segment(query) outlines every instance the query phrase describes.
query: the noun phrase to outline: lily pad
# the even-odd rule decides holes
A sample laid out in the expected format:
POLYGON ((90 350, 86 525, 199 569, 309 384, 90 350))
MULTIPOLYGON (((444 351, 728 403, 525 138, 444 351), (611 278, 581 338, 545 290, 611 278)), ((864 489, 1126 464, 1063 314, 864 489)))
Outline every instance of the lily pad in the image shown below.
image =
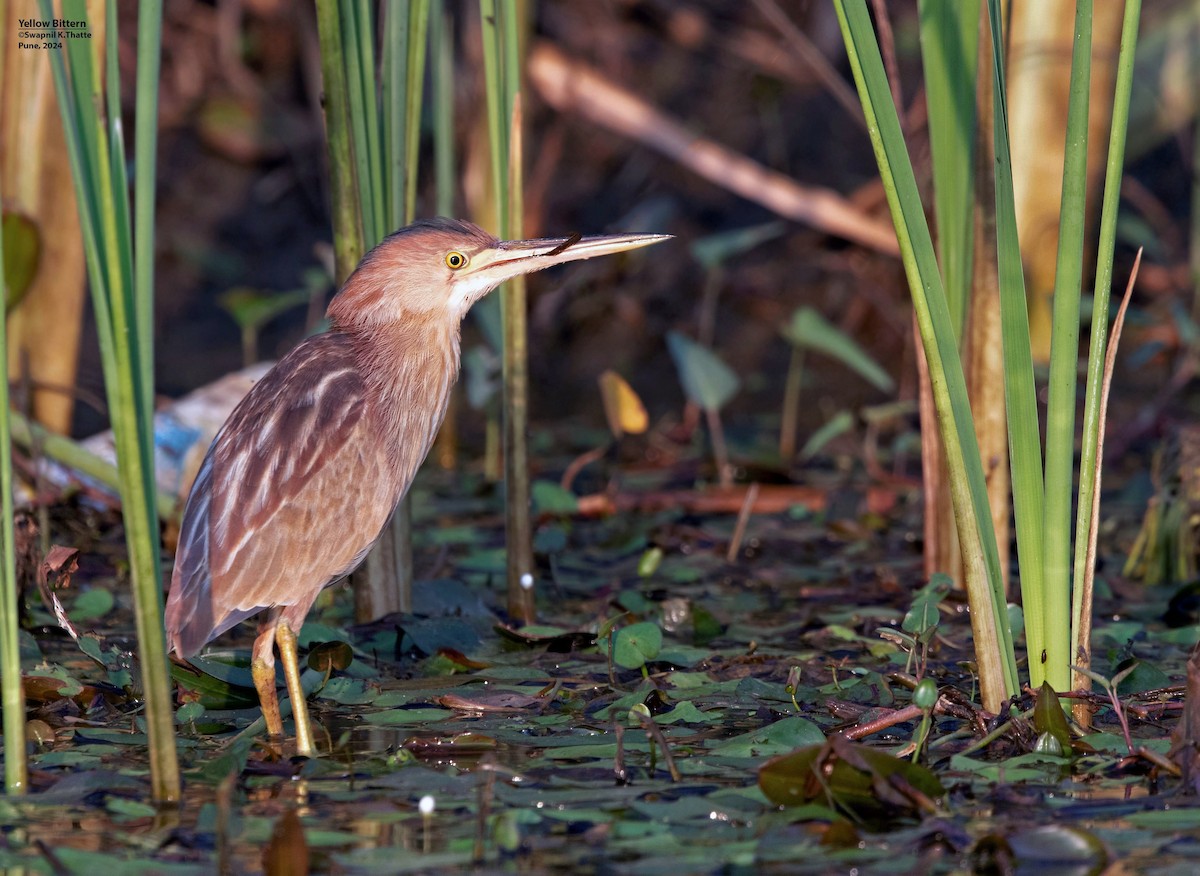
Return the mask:
POLYGON ((613 662, 625 669, 638 669, 658 657, 663 641, 662 630, 657 624, 650 622, 641 622, 624 627, 617 631, 613 643, 613 662))
POLYGON ((875 814, 919 811, 921 799, 936 800, 946 793, 936 775, 926 768, 865 746, 841 744, 808 746, 770 761, 759 770, 759 786, 768 799, 779 805, 794 806, 816 803, 830 804, 850 812, 875 814))

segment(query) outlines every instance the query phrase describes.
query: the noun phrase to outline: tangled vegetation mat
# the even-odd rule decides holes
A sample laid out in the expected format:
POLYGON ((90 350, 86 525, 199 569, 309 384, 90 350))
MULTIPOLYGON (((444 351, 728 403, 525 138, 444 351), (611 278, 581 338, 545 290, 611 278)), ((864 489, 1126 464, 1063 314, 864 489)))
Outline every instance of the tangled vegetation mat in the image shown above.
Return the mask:
MULTIPOLYGON (((879 488, 829 469, 812 472, 809 485, 765 492, 780 510, 752 514, 736 534, 740 487, 730 494, 690 489, 696 471, 677 467, 624 475, 605 495, 622 513, 582 515, 579 499, 546 479, 536 484, 539 626, 514 629, 501 614, 504 561, 500 498, 480 481, 427 471, 416 490, 418 583, 414 612, 359 627, 350 622, 350 594, 339 586, 302 629, 321 758, 299 759, 264 741, 248 670, 248 626, 197 662, 200 672, 177 666, 179 747, 187 782, 184 806, 173 812, 150 805, 127 598, 108 561, 120 557, 120 536, 100 521, 70 588, 55 591, 81 635, 77 646, 37 604, 25 642, 35 788, 26 799, 0 799, 0 866, 50 873, 304 872, 368 873, 515 872, 759 873, 1024 871, 1098 873, 1119 860, 1125 872, 1191 873, 1200 854, 1200 810, 1177 775, 1195 745, 1197 699, 1184 697, 1188 645, 1196 639, 1195 617, 1163 619, 1168 592, 1101 575, 1092 728, 1069 727, 1056 700, 1027 693, 998 718, 976 707, 965 602, 943 580, 921 581, 919 493, 905 484, 879 488), (1120 675, 1113 697, 1104 683, 1120 675)), ((80 507, 55 509, 80 530, 80 507)))

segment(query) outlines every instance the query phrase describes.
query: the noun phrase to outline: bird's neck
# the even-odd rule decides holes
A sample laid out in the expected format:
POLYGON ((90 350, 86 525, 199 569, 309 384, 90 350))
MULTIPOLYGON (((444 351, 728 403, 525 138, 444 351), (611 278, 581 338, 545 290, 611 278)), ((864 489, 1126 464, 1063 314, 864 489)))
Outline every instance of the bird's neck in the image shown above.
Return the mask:
MULTIPOLYGON (((350 337, 360 372, 371 389, 371 397, 380 403, 373 406, 384 434, 416 444, 420 449, 420 461, 428 450, 444 417, 452 388, 458 377, 460 365, 460 328, 457 321, 415 318, 374 325, 369 330, 341 329, 350 337)), ((404 455, 409 456, 418 447, 406 447, 404 455)))

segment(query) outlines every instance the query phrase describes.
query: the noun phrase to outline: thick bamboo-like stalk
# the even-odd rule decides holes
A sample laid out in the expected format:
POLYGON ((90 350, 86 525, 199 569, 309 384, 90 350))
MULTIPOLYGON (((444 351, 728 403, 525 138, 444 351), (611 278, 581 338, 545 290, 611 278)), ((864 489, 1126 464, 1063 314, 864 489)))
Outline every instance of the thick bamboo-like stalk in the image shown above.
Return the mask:
MULTIPOLYGON (((1008 449, 1008 426, 1005 408, 1003 342, 996 246, 994 154, 993 83, 991 75, 976 78, 976 142, 974 152, 973 214, 968 221, 974 226, 969 311, 963 342, 964 360, 987 488, 1005 595, 1009 593, 1011 487, 1008 449)), ((991 70, 991 54, 985 15, 977 6, 977 28, 971 34, 979 43, 980 70, 991 70)))
MULTIPOLYGON (((40 255, 35 275, 24 298, 8 317, 8 372, 15 379, 26 376, 33 385, 31 411, 38 421, 61 434, 69 431, 74 401, 70 394, 38 387, 74 387, 85 296, 85 265, 77 207, 71 181, 70 161, 54 96, 49 54, 21 48, 12 32, 0 47, 4 88, 0 100, 0 141, 6 145, 0 153, 0 183, 5 193, 4 207, 31 218, 39 232, 40 255)), ((18 18, 39 18, 37 0, 14 0, 6 5, 6 19, 0 26, 15 26, 18 18)), ((94 22, 93 41, 103 42, 102 4, 96 3, 89 19, 94 22)))
MULTIPOLYGON (((517 278, 501 288, 503 337, 502 380, 508 614, 526 624, 534 619, 531 501, 528 467, 528 356, 526 344, 526 303, 524 278, 517 278)), ((497 199, 499 236, 520 238, 523 220, 520 82, 521 78, 520 29, 524 20, 522 4, 480 0, 493 178, 497 199)))
POLYGON ((331 190, 335 260, 335 284, 340 287, 362 258, 364 237, 361 211, 358 206, 355 179, 355 162, 348 102, 348 87, 345 54, 337 0, 319 0, 316 6, 325 96, 324 107, 331 190))
MULTIPOLYGON (((381 88, 382 108, 383 177, 386 183, 385 190, 366 193, 366 200, 376 199, 384 203, 386 226, 380 229, 381 236, 414 221, 418 151, 429 6, 428 0, 411 0, 406 4, 389 4, 385 9, 383 64, 381 88)), ((362 568, 353 577, 356 596, 356 618, 362 623, 396 611, 411 612, 413 600, 412 501, 406 494, 362 568)))
POLYGON ((963 565, 958 543, 957 527, 944 454, 942 447, 928 364, 921 339, 920 330, 914 313, 912 329, 915 341, 918 387, 918 405, 920 429, 922 469, 922 484, 925 515, 923 525, 924 545, 923 549, 924 571, 926 579, 939 572, 950 575, 957 587, 964 587, 963 565))
MULTIPOLYGON (((1007 41, 1008 89, 1017 216, 1028 283, 1031 338, 1035 361, 1046 363, 1051 340, 1051 299, 1055 278, 1069 81, 1068 73, 1072 45, 1074 0, 1043 0, 1011 3, 1007 41)), ((1094 6, 1093 70, 1089 119, 1090 139, 1099 146, 1107 129, 1123 3, 1107 0, 1094 6)), ((1089 191, 1101 180, 1103 159, 1097 156, 1092 159, 1088 172, 1089 191)))
MULTIPOLYGON (((970 133, 977 130, 975 83, 977 78, 979 3, 975 0, 955 4, 923 0, 918 4, 932 164, 939 267, 942 272, 952 324, 959 346, 976 416, 976 433, 989 448, 995 443, 975 396, 979 377, 975 373, 977 347, 964 335, 972 305, 972 212, 976 191, 971 158, 977 146, 970 133)), ((964 577, 944 456, 938 432, 927 363, 917 335, 922 464, 925 511, 924 555, 926 576, 939 572, 947 574, 962 588, 964 577)), ((992 480, 989 476, 989 499, 993 497, 992 480)), ((1007 440, 1001 423, 1000 441, 1007 440)), ((1002 498, 1007 509, 1007 492, 1002 498)), ((998 537, 998 547, 1005 547, 998 537)))
MULTIPOLYGON (((318 3, 318 24, 325 82, 327 131, 334 206, 335 249, 339 284, 348 276, 368 249, 414 219, 420 111, 425 63, 429 0, 389 4, 377 10, 363 0, 324 0, 318 3), (375 12, 381 12, 382 47, 380 77, 376 79, 375 12)), ((356 619, 363 623, 397 611, 411 610, 413 585, 410 500, 406 495, 361 568, 352 574, 356 619)))

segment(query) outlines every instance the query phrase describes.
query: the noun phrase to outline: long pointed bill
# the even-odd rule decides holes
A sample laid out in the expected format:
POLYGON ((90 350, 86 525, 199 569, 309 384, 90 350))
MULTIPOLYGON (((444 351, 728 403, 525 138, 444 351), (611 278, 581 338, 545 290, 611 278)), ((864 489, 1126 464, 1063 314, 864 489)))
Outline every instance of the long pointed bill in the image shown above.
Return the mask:
POLYGON ((495 247, 476 254, 467 270, 470 278, 486 279, 487 285, 496 285, 517 276, 542 270, 558 264, 612 254, 655 244, 671 239, 672 235, 660 234, 618 234, 598 236, 537 239, 499 242, 495 247))

